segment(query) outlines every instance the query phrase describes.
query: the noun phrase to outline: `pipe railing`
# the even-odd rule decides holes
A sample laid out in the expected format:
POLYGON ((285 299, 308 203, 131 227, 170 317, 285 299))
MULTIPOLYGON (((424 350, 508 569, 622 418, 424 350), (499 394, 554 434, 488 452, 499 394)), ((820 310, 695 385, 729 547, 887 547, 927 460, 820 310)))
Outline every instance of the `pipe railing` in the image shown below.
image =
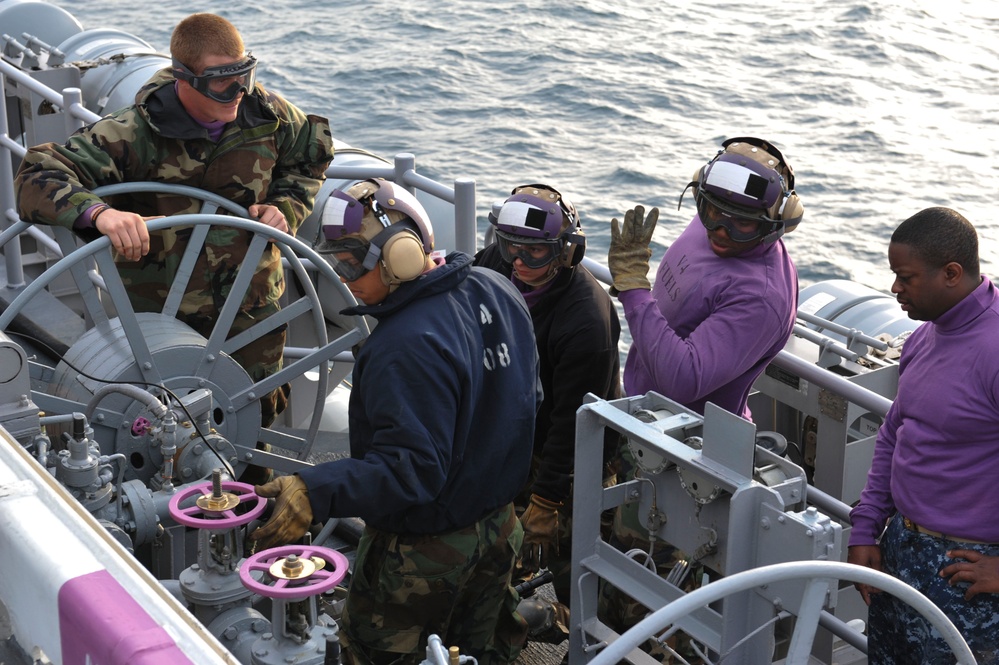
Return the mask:
POLYGON ((813 314, 799 310, 796 317, 803 321, 833 332, 842 336, 849 341, 856 341, 883 352, 888 349, 888 344, 882 340, 868 335, 856 329, 846 327, 813 314))

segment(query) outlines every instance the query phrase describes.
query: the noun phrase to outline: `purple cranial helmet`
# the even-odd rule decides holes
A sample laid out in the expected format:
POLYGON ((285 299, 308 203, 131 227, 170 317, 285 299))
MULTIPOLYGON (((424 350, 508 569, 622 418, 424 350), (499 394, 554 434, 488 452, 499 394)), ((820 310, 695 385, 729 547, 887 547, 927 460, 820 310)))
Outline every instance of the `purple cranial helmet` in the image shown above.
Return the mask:
POLYGON ((699 168, 685 190, 693 186, 699 218, 709 231, 723 225, 733 240, 744 242, 760 239, 772 243, 785 233, 794 230, 803 217, 803 206, 794 189, 794 174, 780 150, 767 141, 752 137, 737 137, 723 142, 722 148, 708 164, 699 168), (754 222, 752 231, 745 230, 747 221, 754 222), (743 225, 734 224, 732 220, 743 220, 743 225))
POLYGON ((582 259, 585 248, 585 237, 581 229, 578 213, 572 203, 552 187, 542 184, 518 186, 496 211, 489 214, 489 221, 494 226, 503 259, 510 264, 518 257, 529 267, 538 268, 557 260, 561 266, 574 266, 582 259))

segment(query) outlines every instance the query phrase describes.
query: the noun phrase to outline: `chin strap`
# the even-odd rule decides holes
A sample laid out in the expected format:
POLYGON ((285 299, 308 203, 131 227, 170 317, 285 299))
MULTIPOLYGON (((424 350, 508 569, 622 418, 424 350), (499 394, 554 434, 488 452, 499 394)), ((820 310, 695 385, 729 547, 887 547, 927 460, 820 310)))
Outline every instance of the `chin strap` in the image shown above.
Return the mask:
POLYGON ((536 288, 542 286, 553 280, 558 275, 560 267, 557 259, 549 263, 549 268, 546 274, 538 280, 531 281, 527 281, 517 276, 518 280, 527 285, 536 288))

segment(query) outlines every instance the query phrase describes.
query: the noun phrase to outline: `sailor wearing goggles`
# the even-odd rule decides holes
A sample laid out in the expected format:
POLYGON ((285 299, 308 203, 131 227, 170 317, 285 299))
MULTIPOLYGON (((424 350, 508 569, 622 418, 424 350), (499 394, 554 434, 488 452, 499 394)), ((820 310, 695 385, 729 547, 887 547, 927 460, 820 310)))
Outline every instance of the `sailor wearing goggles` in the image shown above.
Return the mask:
POLYGON ((327 200, 323 208, 320 235, 317 239, 316 250, 325 256, 336 273, 355 295, 370 305, 373 293, 356 291, 365 287, 360 281, 377 267, 381 280, 371 280, 370 286, 376 287, 380 299, 397 288, 401 283, 414 279, 433 265, 427 262, 434 245, 432 225, 426 212, 414 195, 393 183, 381 180, 364 180, 356 183, 345 191, 335 190, 327 200))
POLYGON ((725 144, 727 149, 722 151, 708 164, 697 172, 689 187, 693 187, 700 221, 708 231, 712 251, 719 256, 736 256, 763 242, 772 243, 796 226, 801 217, 801 205, 793 189, 793 170, 780 168, 784 162, 746 141, 736 141, 725 144), (764 161, 757 161, 754 155, 766 154, 764 161))
MULTIPOLYGON (((518 581, 527 579, 544 567, 552 573, 556 601, 535 597, 522 600, 517 612, 528 622, 530 639, 556 644, 568 637, 571 577, 571 529, 572 473, 575 450, 576 413, 588 393, 609 401, 620 397, 619 317, 605 288, 581 263, 586 248, 578 210, 561 192, 549 185, 538 183, 515 187, 507 199, 495 203, 488 218, 497 240, 477 253, 474 264, 497 271, 508 278, 521 293, 531 312, 544 397, 535 422, 531 473, 515 501, 524 531, 518 566, 518 581)), ((608 460, 616 449, 616 439, 608 441, 605 456, 608 460)))
POLYGON ((659 209, 652 209, 647 217, 641 205, 627 212, 622 226, 614 219, 608 265, 631 328, 633 341, 624 372, 624 387, 629 396, 654 390, 702 414, 708 401, 749 419, 748 396, 754 380, 790 337, 796 316, 797 274, 781 238, 796 228, 803 215, 803 207, 794 189, 794 174, 781 152, 768 141, 752 137, 737 137, 724 142, 714 158, 697 169, 687 189, 693 189, 698 214, 665 252, 652 285, 648 279, 650 247, 659 209))
MULTIPOLYGON (((161 312, 188 246, 189 228, 169 228, 150 232, 145 222, 156 217, 199 213, 204 201, 183 194, 146 191, 100 198, 91 188, 128 182, 152 182, 196 187, 246 209, 252 219, 279 231, 293 234, 310 214, 333 153, 332 137, 327 119, 309 114, 255 82, 256 60, 248 54, 238 28, 219 15, 198 12, 179 21, 169 40, 172 65, 156 72, 136 94, 135 103, 72 134, 64 145, 48 143, 34 147, 23 159, 17 183, 22 218, 72 228, 87 240, 106 235, 112 246, 134 310, 161 312)), ((250 249, 253 235, 245 230, 212 231, 185 278, 186 292, 170 311, 201 335, 210 337, 224 303, 234 295, 233 282, 246 261, 256 262, 256 271, 242 293, 231 331, 241 331, 278 312, 285 285, 279 247, 271 243, 262 253, 250 249)), ((281 369, 286 330, 278 325, 231 354, 253 381, 260 381, 281 369)), ((259 396, 260 425, 268 428, 287 405, 289 387, 282 386, 259 396)), ((265 481, 269 474, 263 467, 251 466, 240 476, 243 482, 265 481)))
POLYGON ((585 238, 580 227, 578 215, 570 202, 562 197, 560 193, 546 185, 526 185, 515 189, 513 194, 489 215, 489 220, 495 233, 498 250, 502 259, 511 269, 514 277, 529 288, 536 288, 553 280, 561 268, 571 268, 581 261, 585 246, 585 238))
MULTIPOLYGON (((627 395, 643 395, 653 390, 702 415, 708 402, 751 421, 749 396, 754 382, 791 337, 796 316, 798 286, 796 269, 780 237, 798 225, 804 210, 794 191, 793 172, 777 148, 763 139, 742 137, 728 140, 708 163, 698 168, 691 183, 698 212, 665 252, 651 284, 648 278, 651 245, 659 211, 638 206, 626 212, 623 224, 613 219, 608 262, 615 292, 624 310, 632 339, 622 381, 627 395)), ((652 552, 658 560, 684 561, 687 555, 663 541, 653 546, 634 503, 617 507, 613 525, 613 538, 626 547, 652 552)), ((601 598, 609 625, 620 632, 639 607, 628 598, 601 598)), ((624 446, 617 462, 618 480, 625 483, 637 477, 638 462, 624 446)), ((682 636, 677 650, 685 656, 693 652, 682 636)))

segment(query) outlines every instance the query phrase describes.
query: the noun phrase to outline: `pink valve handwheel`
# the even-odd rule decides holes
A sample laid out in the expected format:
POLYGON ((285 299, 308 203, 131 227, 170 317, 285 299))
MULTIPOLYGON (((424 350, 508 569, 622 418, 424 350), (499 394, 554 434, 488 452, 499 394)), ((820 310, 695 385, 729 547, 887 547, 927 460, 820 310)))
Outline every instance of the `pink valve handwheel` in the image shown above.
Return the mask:
POLYGON ((349 568, 349 563, 346 557, 339 552, 323 547, 299 545, 289 545, 264 550, 249 557, 240 565, 239 574, 244 587, 261 596, 278 599, 300 599, 320 594, 333 588, 345 578, 349 568), (286 560, 292 554, 300 560, 310 562, 317 557, 324 562, 324 567, 316 569, 310 574, 299 579, 289 579, 273 576, 271 570, 282 560, 286 560), (268 581, 258 581, 250 575, 254 572, 264 572, 262 579, 268 581))
POLYGON ((194 485, 176 493, 169 502, 169 514, 179 524, 193 528, 221 530, 242 526, 262 515, 266 508, 266 499, 257 495, 253 485, 230 481, 222 481, 221 486, 222 491, 237 496, 239 507, 254 502, 245 513, 237 514, 234 509, 221 510, 218 514, 225 517, 213 518, 205 517, 206 511, 196 504, 181 509, 180 504, 193 496, 212 496, 213 490, 211 482, 194 485))

